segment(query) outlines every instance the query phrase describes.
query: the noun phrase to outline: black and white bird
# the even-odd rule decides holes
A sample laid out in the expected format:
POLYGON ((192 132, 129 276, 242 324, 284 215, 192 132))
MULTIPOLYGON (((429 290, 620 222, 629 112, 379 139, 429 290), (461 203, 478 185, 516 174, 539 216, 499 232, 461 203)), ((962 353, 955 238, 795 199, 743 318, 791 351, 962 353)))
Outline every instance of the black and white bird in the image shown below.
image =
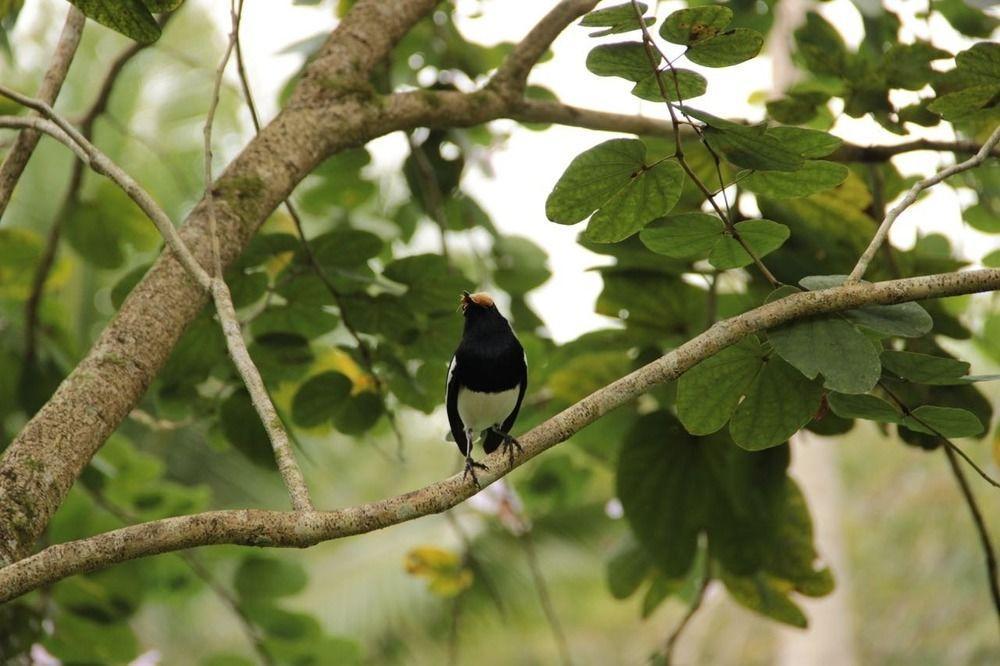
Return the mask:
POLYGON ((474 470, 487 468, 472 459, 472 447, 477 435, 483 435, 483 450, 488 454, 503 445, 513 460, 513 448, 522 449, 510 432, 518 415, 527 385, 527 366, 523 348, 509 324, 488 294, 463 292, 460 302, 465 321, 463 336, 449 366, 446 389, 446 404, 451 436, 466 459, 464 477, 471 474, 475 485, 480 486, 474 470))

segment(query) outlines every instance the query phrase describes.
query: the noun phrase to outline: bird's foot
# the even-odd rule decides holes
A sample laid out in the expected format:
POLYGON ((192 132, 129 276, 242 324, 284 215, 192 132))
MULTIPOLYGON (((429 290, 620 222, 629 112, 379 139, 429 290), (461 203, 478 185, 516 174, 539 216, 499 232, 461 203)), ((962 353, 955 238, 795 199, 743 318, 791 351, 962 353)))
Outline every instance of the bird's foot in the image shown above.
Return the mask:
POLYGON ((513 468, 514 456, 514 449, 516 448, 519 453, 523 453, 523 449, 518 440, 508 433, 503 432, 496 428, 491 428, 491 431, 495 434, 500 436, 502 440, 501 445, 502 450, 507 454, 510 467, 513 468))
POLYGON ((482 489, 475 471, 477 468, 488 472, 488 468, 485 464, 474 461, 471 457, 467 457, 466 460, 463 475, 463 482, 470 474, 477 489, 481 490, 482 489))

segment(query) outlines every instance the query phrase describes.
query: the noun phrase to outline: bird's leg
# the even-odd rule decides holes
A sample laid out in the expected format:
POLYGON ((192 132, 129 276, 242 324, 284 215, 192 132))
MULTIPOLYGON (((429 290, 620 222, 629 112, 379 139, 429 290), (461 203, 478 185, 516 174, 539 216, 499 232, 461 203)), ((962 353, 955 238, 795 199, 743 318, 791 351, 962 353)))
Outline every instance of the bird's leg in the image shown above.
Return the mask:
POLYGON ((482 488, 476 475, 475 469, 478 468, 484 470, 488 470, 487 465, 472 460, 472 453, 474 432, 468 428, 465 432, 467 445, 465 466, 463 474, 463 482, 467 476, 471 475, 473 481, 477 489, 481 490, 482 488))
POLYGON ((513 468, 514 449, 516 448, 518 452, 523 453, 523 449, 517 439, 508 433, 501 431, 497 426, 493 426, 488 430, 502 438, 501 446, 503 451, 507 453, 509 461, 510 467, 513 468))

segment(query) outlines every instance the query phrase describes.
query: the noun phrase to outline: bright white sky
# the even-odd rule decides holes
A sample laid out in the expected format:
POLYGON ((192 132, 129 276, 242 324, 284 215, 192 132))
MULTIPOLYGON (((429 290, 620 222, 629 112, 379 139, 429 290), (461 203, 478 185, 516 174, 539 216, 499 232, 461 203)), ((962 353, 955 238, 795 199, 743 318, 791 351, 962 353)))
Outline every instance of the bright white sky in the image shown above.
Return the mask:
MULTIPOLYGON (((543 201, 572 157, 611 135, 557 125, 542 133, 525 130, 510 122, 502 121, 511 134, 505 150, 495 152, 489 159, 494 178, 469 168, 463 185, 490 212, 497 226, 506 233, 528 236, 547 250, 554 277, 534 294, 532 301, 558 341, 571 339, 590 329, 607 325, 607 320, 592 312, 601 284, 598 276, 586 270, 606 260, 583 249, 574 240, 583 226, 566 227, 546 221, 543 201)), ((300 64, 300 55, 279 53, 290 44, 332 29, 335 24, 330 0, 317 6, 293 6, 291 0, 246 0, 242 31, 249 73, 265 120, 275 114, 277 91, 300 64)), ((554 43, 555 58, 535 69, 531 81, 551 88, 567 103, 595 109, 663 117, 663 108, 630 96, 626 82, 591 75, 584 66, 585 55, 595 42, 586 36, 589 30, 572 26, 554 43)), ((918 230, 946 232, 967 258, 978 259, 997 245, 995 237, 983 236, 962 225, 953 190, 935 187, 932 194, 911 208, 894 226, 891 239, 904 247, 912 244, 918 230)), ((486 43, 517 40, 555 3, 532 0, 458 0, 461 29, 472 39, 486 43)), ((698 100, 698 107, 721 116, 761 118, 764 109, 747 102, 753 93, 772 89, 772 60, 765 55, 735 67, 703 71, 709 80, 709 93, 698 100)), ((926 4, 896 0, 890 3, 904 21, 904 39, 933 37, 935 45, 956 52, 969 46, 946 22, 936 17, 930 25, 913 17, 926 4)), ((862 37, 862 23, 851 0, 814 3, 803 0, 782 0, 815 7, 843 32, 849 44, 856 45, 862 37)), ((833 131, 842 138, 860 144, 882 144, 900 141, 870 121, 841 117, 833 131)), ((382 172, 397 170, 406 152, 402 135, 382 138, 369 146, 374 156, 374 170, 382 172)), ((898 157, 896 163, 904 174, 930 174, 940 165, 935 153, 921 152, 898 157)), ((228 3, 218 0, 190 0, 210 10, 220 26, 220 42, 229 25, 228 3)), ((21 24, 51 17, 62 3, 28 3, 21 24)), ((919 136, 943 139, 953 138, 948 130, 916 128, 919 136)), ((662 17, 682 5, 675 2, 663 2, 659 12, 662 17)), ((436 247, 432 237, 425 238, 428 250, 436 247)), ((971 193, 964 192, 963 201, 975 200, 971 193)), ((451 242, 460 244, 466 236, 456 236, 451 242)))

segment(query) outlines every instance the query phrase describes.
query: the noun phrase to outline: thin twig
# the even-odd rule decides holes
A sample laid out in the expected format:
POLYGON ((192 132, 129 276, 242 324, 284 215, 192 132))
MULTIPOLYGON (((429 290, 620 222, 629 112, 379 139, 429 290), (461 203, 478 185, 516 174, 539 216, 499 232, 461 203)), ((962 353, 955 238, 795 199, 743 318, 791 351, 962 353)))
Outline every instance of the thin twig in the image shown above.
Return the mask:
MULTIPOLYGON (((68 188, 56 215, 52 222, 46 244, 33 276, 31 291, 25 305, 25 336, 24 369, 30 368, 34 360, 37 344, 37 330, 39 309, 44 293, 44 287, 53 266, 64 221, 75 207, 83 181, 83 174, 88 160, 75 159, 73 164, 68 188)), ((80 122, 80 133, 88 140, 92 140, 95 120, 106 111, 116 83, 126 64, 139 53, 151 45, 147 43, 134 42, 123 50, 113 61, 104 78, 97 95, 80 122)), ((162 15, 158 21, 161 31, 174 14, 170 12, 162 15)))
POLYGON ((554 637, 561 660, 564 665, 569 666, 573 663, 566 638, 547 587, 546 582, 539 563, 535 549, 530 527, 517 537, 525 552, 534 583, 543 611, 554 637))
POLYGON ((502 618, 506 619, 507 615, 506 610, 502 597, 483 566, 475 555, 473 542, 451 509, 443 514, 463 544, 465 559, 472 569, 474 574, 482 581, 502 618))
POLYGON ((944 445, 963 458, 979 475, 991 485, 1000 489, 1000 482, 994 479, 973 460, 960 448, 938 430, 921 418, 915 415, 912 411, 882 380, 877 383, 896 404, 906 417, 911 418, 920 425, 935 436, 939 438, 944 445))
MULTIPOLYGON (((66 145, 82 160, 96 172, 109 178, 127 194, 154 223, 163 236, 167 244, 192 278, 207 292, 210 288, 211 278, 197 261, 183 242, 171 220, 155 201, 133 178, 85 137, 67 120, 55 112, 49 104, 23 95, 0 84, 1 95, 38 112, 57 126, 58 131, 41 123, 36 128, 49 134, 66 145)), ((14 120, 7 117, 0 117, 0 126, 12 126, 2 122, 14 120)))
POLYGON ((990 157, 992 149, 1000 142, 1000 125, 998 125, 977 153, 966 161, 954 164, 913 185, 899 204, 890 210, 886 215, 868 246, 853 269, 845 284, 857 282, 862 278, 868 266, 875 256, 879 248, 885 241, 894 222, 902 213, 914 203, 921 192, 958 173, 977 167, 990 157))
POLYGON ((706 562, 706 568, 700 585, 687 611, 672 631, 665 644, 662 655, 664 665, 669 666, 672 662, 673 656, 673 652, 683 632, 700 608, 704 599, 707 590, 711 582, 710 573, 706 562))
MULTIPOLYGON (((675 88, 678 103, 682 102, 675 69, 653 40, 643 20, 642 12, 635 0, 630 0, 642 33, 644 48, 652 73, 656 80, 661 96, 666 104, 674 131, 675 147, 675 156, 679 164, 691 180, 702 193, 724 223, 728 234, 737 241, 771 285, 776 288, 782 284, 770 271, 756 253, 742 237, 736 229, 730 216, 725 213, 715 200, 714 195, 701 180, 686 161, 681 142, 680 122, 677 117, 673 104, 670 100, 657 61, 658 57, 667 63, 675 88)), ((706 141, 699 127, 688 118, 688 122, 694 129, 703 144, 713 157, 724 197, 724 183, 722 177, 719 157, 706 141)))
POLYGON ((211 292, 230 355, 250 395, 252 403, 263 424, 273 448, 278 469, 282 477, 294 508, 301 511, 313 511, 314 509, 304 477, 292 451, 291 442, 268 392, 258 369, 250 357, 232 301, 231 294, 223 276, 214 202, 212 166, 212 128, 225 68, 234 49, 239 29, 239 16, 235 0, 231 0, 230 9, 232 25, 224 55, 216 71, 212 95, 204 128, 204 156, 205 198, 207 205, 215 275, 211 285, 211 292))
POLYGON ((998 620, 1000 623, 1000 576, 998 572, 997 557, 984 519, 966 478, 951 448, 945 446, 944 451, 948 459, 950 467, 968 507, 983 548, 986 564, 988 583, 993 603, 998 620))
POLYGON ((440 235, 440 242, 441 254, 446 260, 450 257, 446 238, 447 220, 444 205, 444 196, 431 164, 422 146, 416 143, 411 133, 406 133, 407 142, 416 168, 416 174, 425 207, 429 215, 438 227, 440 235))
MULTIPOLYGON (((84 14, 74 6, 70 5, 61 35, 50 64, 37 93, 38 98, 48 104, 53 104, 58 96, 79 44, 86 19, 84 14)), ((5 211, 13 192, 40 138, 38 131, 27 130, 21 132, 0 166, 0 218, 5 211)))

